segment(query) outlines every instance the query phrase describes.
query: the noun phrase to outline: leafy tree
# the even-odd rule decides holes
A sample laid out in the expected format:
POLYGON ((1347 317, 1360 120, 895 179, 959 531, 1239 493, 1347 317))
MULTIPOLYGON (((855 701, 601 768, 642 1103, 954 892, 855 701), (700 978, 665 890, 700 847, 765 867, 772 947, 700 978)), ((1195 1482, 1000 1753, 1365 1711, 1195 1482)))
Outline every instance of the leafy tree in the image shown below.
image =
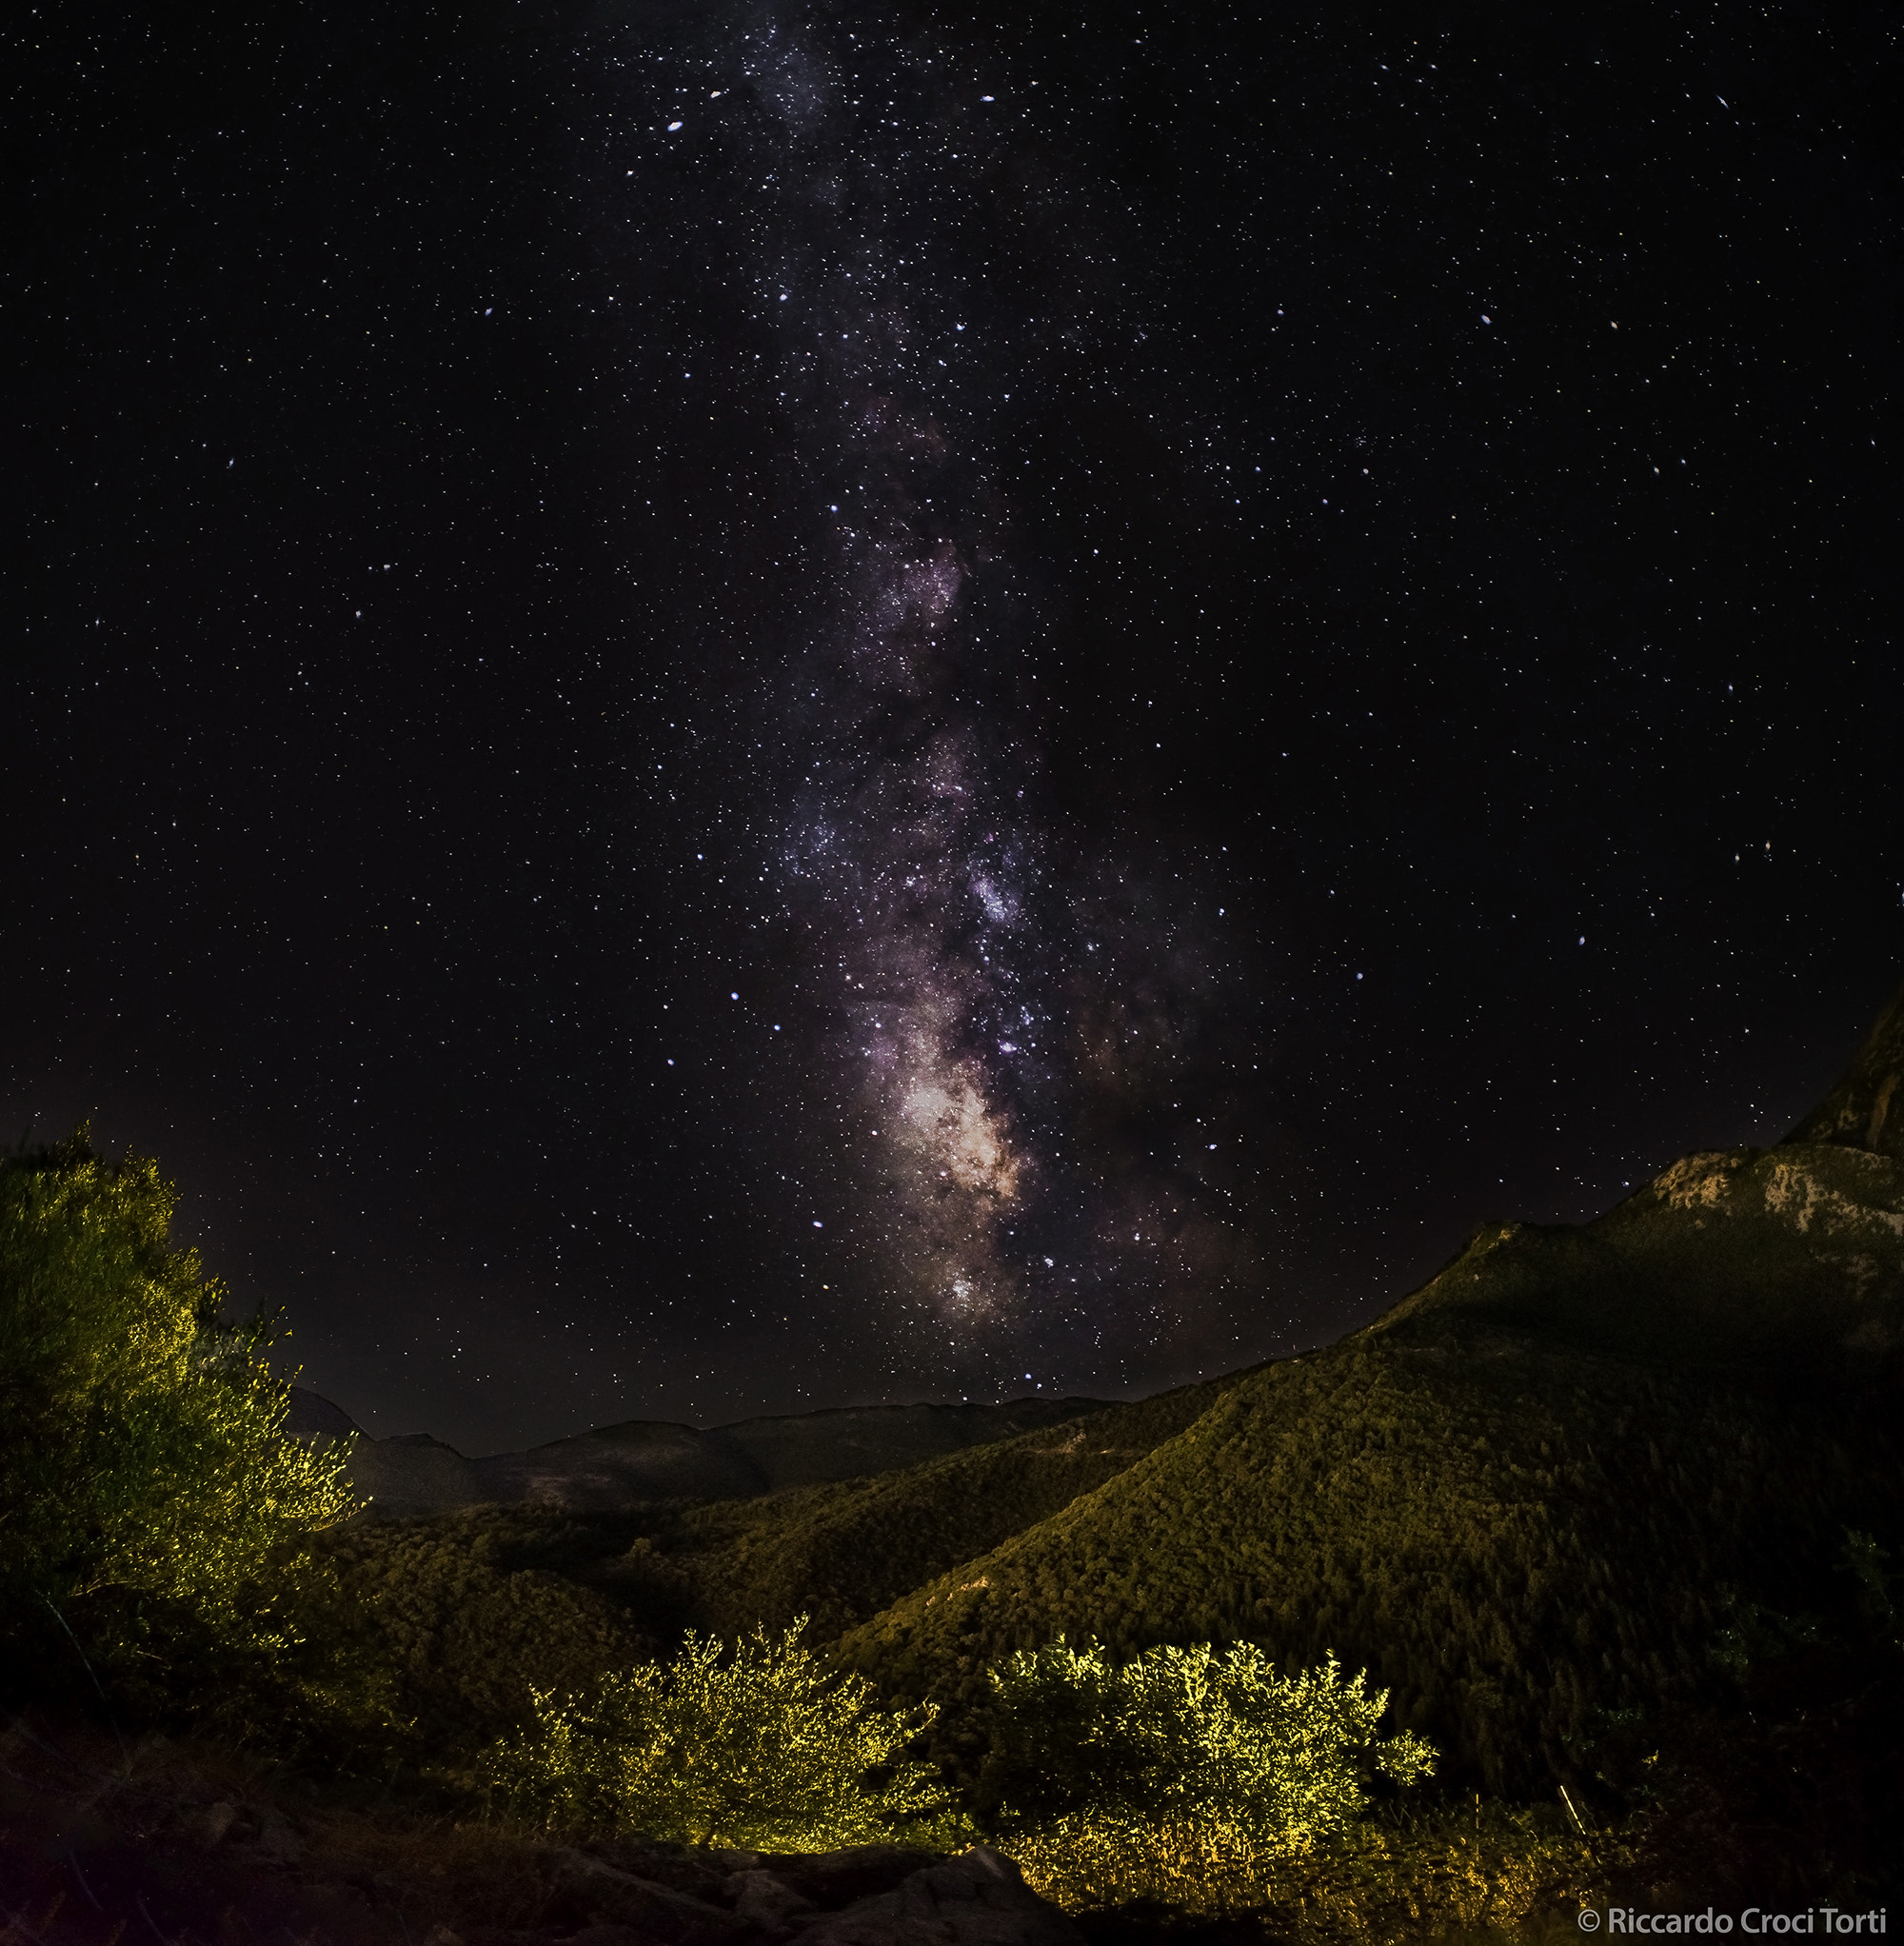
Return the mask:
POLYGON ((994 1749, 983 1781, 988 1794, 1003 1794, 996 1818, 1032 1884, 1072 1905, 1115 1904, 1140 1898, 1202 1911, 1273 1904, 1291 1866, 1340 1843, 1367 1807, 1372 1773, 1409 1785, 1433 1770, 1434 1749, 1410 1732, 1383 1741, 1376 1735, 1388 1694, 1367 1692, 1363 1672, 1345 1681, 1335 1658, 1295 1677, 1279 1677, 1262 1651, 1243 1643, 1220 1656, 1207 1644, 1156 1647, 1119 1667, 1096 1641, 1077 1650, 1061 1639, 1017 1655, 988 1674, 994 1697, 994 1749))
POLYGON ((989 1675, 996 1700, 995 1750, 986 1783, 1002 1800, 1006 1818, 1034 1827, 1074 1815, 1235 1829, 1258 1851, 1299 1853, 1357 1819, 1367 1803, 1371 1772, 1406 1786, 1433 1771, 1433 1747, 1411 1732, 1380 1740, 1376 1732, 1388 1701, 1387 1691, 1369 1694, 1364 1671, 1345 1680, 1335 1658, 1294 1677, 1279 1676, 1260 1649, 1241 1643, 1220 1655, 1207 1644, 1156 1647, 1117 1667, 1095 1640, 1080 1650, 1061 1639, 1015 1656, 989 1675))
POLYGON ((536 1728, 494 1746, 484 1765, 492 1789, 554 1822, 606 1825, 666 1841, 797 1851, 821 1850, 891 1837, 896 1822, 926 1817, 943 1803, 939 1778, 931 1767, 903 1757, 904 1747, 932 1720, 930 1709, 905 1714, 879 1710, 863 1678, 835 1677, 800 1642, 804 1618, 778 1638, 760 1627, 724 1658, 720 1641, 691 1634, 672 1664, 643 1664, 605 1678, 592 1701, 535 1692, 536 1728))
POLYGON ((0 1157, 0 1599, 16 1632, 31 1614, 58 1616, 107 1664, 208 1646, 272 1658, 298 1637, 291 1610, 307 1537, 351 1510, 341 1447, 323 1454, 282 1433, 289 1388, 263 1362, 267 1328, 222 1323, 223 1285, 205 1276, 196 1252, 173 1248, 168 1233, 177 1196, 151 1160, 129 1157, 115 1165, 91 1151, 84 1128, 63 1144, 0 1157))

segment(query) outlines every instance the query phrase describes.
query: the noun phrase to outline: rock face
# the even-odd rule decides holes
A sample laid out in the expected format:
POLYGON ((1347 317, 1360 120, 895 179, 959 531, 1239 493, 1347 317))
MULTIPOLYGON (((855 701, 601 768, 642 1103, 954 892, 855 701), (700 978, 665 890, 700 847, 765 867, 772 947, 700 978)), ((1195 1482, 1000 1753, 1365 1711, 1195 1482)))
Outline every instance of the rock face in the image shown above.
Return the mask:
POLYGON ((1874 1380, 1904 1345, 1904 1162, 1858 1143, 1790 1139, 1775 1148, 1704 1152, 1682 1158, 1603 1217, 1579 1227, 1485 1224, 1449 1267, 1367 1329, 1368 1337, 1436 1342, 1446 1337, 1524 1332, 1580 1347, 1696 1364, 1874 1380))
POLYGON ((1014 1862, 982 1844, 952 1859, 898 1846, 868 1846, 818 1855, 722 1854, 737 1867, 718 1883, 684 1890, 684 1875, 706 1869, 700 1859, 654 1848, 647 1858, 622 1853, 617 1863, 586 1851, 553 1850, 544 1855, 544 1867, 561 1898, 588 1922, 572 1939, 592 1946, 768 1946, 783 1941, 804 1946, 1081 1946, 1081 1936, 1066 1916, 1027 1889, 1014 1862), (674 1881, 642 1876, 643 1866, 674 1881))
POLYGON ((584 1511, 609 1511, 645 1500, 735 1499, 881 1472, 1062 1422, 1101 1409, 1103 1400, 1026 1399, 997 1404, 922 1404, 839 1409, 745 1420, 704 1431, 678 1423, 630 1420, 520 1452, 472 1459, 426 1434, 369 1440, 341 1409, 317 1394, 294 1387, 288 1429, 303 1437, 359 1436, 350 1462, 351 1482, 379 1513, 397 1518, 485 1504, 542 1503, 584 1511))
POLYGON ((893 1891, 861 1899, 837 1913, 817 1915, 799 1928, 802 1946, 1081 1946, 1081 1936, 1068 1917, 1026 1888, 1017 1865, 987 1846, 977 1846, 961 1857, 910 1873, 893 1891))
POLYGON ((583 1851, 556 1848, 544 1856, 545 1871, 560 1902, 584 1916, 588 1926, 584 1937, 605 1939, 618 1935, 662 1946, 740 1946, 759 1936, 751 1919, 713 1900, 641 1876, 583 1851))
POLYGON ((1815 1111, 1786 1140, 1791 1143, 1819 1143, 1859 1148, 1904 1162, 1904 986, 1900 986, 1881 1014, 1846 1074, 1815 1111))

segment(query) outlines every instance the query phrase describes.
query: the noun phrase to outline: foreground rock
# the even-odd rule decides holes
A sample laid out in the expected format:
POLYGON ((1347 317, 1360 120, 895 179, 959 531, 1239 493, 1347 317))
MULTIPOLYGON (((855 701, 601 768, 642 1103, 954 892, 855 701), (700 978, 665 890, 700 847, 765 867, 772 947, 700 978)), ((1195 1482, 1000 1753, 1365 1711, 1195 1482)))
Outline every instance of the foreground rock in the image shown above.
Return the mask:
POLYGON ((771 1855, 622 1841, 558 1845, 494 1825, 320 1801, 306 1784, 278 1777, 233 1753, 147 1738, 126 1750, 93 1724, 15 1720, 0 1736, 0 1935, 58 1946, 101 1946, 156 1936, 175 1946, 290 1936, 301 1946, 1082 1946, 1070 1920, 1025 1887, 1014 1863, 983 1846, 955 1857, 892 1844, 811 1855, 771 1855))
POLYGON ((1016 1864, 988 1847, 979 1845, 962 1856, 912 1872, 890 1892, 863 1898, 836 1914, 816 1916, 801 1932, 803 1946, 1074 1946, 1081 1937, 1068 1917, 1027 1889, 1016 1864))
MULTIPOLYGON (((873 1846, 818 1855, 701 1854, 654 1846, 642 1855, 568 1849, 549 1851, 542 1860, 561 1896, 587 1916, 587 1924, 568 1937, 578 1946, 761 1946, 798 1939, 800 1946, 1081 1946, 1081 1936, 1067 1916, 1027 1889, 1016 1864, 985 1845, 952 1858, 895 1846, 873 1846), (736 1866, 717 1877, 712 1860, 736 1866), (667 1876, 645 1876, 628 1862, 667 1876)), ((514 1936, 525 1946, 550 1936, 538 1932, 514 1936)))

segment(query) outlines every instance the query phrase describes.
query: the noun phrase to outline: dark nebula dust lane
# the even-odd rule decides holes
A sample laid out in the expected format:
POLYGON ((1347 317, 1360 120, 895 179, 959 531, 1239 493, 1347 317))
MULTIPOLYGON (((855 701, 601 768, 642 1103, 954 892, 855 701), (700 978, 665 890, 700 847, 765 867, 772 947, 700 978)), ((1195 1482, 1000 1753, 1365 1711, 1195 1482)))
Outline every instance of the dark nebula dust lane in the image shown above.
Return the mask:
POLYGON ((1114 367, 1143 328, 1115 281, 1138 239, 1087 172, 1051 162, 1040 80, 943 32, 861 32, 755 9, 611 60, 600 141, 609 235, 622 198, 637 251, 658 209, 684 238, 722 234, 738 331, 710 356, 720 390, 773 422, 778 513, 805 567, 798 613, 754 621, 724 675, 755 698, 736 728, 745 755, 686 790, 690 816, 739 817, 744 836, 720 850, 732 923, 757 936, 743 963, 749 1018, 765 1000, 751 959, 774 959, 772 1060, 755 1127, 744 1102, 726 1104, 762 1167, 778 1164, 768 1198, 851 1260, 836 1276, 913 1383, 1006 1384, 1062 1344, 1155 1346, 1198 1313, 1205 1330, 1250 1251, 1236 1191, 1241 1120, 1226 1063, 1250 1068, 1250 972, 1216 845, 1094 828, 1060 802, 1045 764, 1064 670, 1053 648, 1069 581, 1088 569, 1023 533, 1027 439, 1063 399, 1069 363, 1114 367))
POLYGON ((183 1226, 242 1301, 288 1306, 307 1377, 382 1434, 426 1426, 475 1452, 630 1416, 719 1420, 880 1399, 1144 1391, 1337 1337, 1433 1272, 1481 1218, 1578 1221, 1690 1149, 1780 1136, 1840 1068, 1904 957, 1895 549, 1898 52, 1879 30, 1784 6, 1702 24, 1636 5, 1569 19, 1375 12, 635 5, 317 6, 268 29, 214 8, 158 33, 85 4, 0 31, 6 89, 9 614, 0 1114, 157 1153, 184 1190, 183 1226))

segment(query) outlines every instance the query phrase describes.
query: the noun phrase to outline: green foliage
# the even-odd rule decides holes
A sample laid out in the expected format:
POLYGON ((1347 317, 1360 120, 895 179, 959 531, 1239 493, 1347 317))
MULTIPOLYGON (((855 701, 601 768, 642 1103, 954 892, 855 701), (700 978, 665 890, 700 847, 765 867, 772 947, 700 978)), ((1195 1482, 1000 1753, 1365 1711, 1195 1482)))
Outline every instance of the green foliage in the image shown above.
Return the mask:
POLYGON ((1622 1797, 1638 1807, 1633 1827, 1646 1856, 1636 1882, 1701 1885, 1715 1896, 1800 1905, 1819 1896, 1861 1904, 1895 1886, 1904 1812, 1904 1651, 1856 1616, 1838 1618, 1809 1640, 1783 1639, 1746 1675, 1738 1703, 1676 1720, 1637 1725, 1623 1737, 1612 1725, 1596 1753, 1597 1774, 1623 1783, 1622 1797))
POLYGON ((1206 1916, 1250 1912, 1265 1917, 1269 1935, 1320 1946, 1360 1946, 1418 1934, 1517 1926, 1538 1912, 1602 1891, 1609 1867, 1628 1862, 1631 1846, 1589 1840, 1556 1816, 1474 1801, 1472 1812, 1444 1805, 1407 1810, 1392 1795, 1368 1815, 1376 1778, 1406 1788, 1433 1770, 1434 1750, 1416 1735, 1378 1738, 1387 1695, 1369 1692, 1363 1673, 1345 1680, 1334 1658, 1296 1677, 1279 1677, 1262 1653, 1244 1644, 1220 1656, 1207 1644, 1156 1649, 1116 1666, 1096 1642, 1080 1651, 1061 1641, 1017 1655, 992 1674, 995 1748, 986 1782, 1008 1792, 1004 1841, 1036 1891, 1073 1911, 1143 1907, 1206 1916))
POLYGON ((1858 1586, 1861 1616, 1888 1636, 1893 1646, 1904 1646, 1904 1638, 1899 1636, 1896 1598, 1899 1579, 1891 1571, 1891 1556, 1871 1534, 1854 1529, 1847 1529, 1841 1564, 1858 1586))
POLYGON ((879 1709, 868 1683, 833 1675, 801 1643, 802 1622, 777 1638, 762 1627, 724 1656, 719 1641, 691 1635, 671 1664, 641 1664, 605 1678, 592 1700, 535 1692, 535 1726, 486 1752, 482 1768, 490 1788, 511 1805, 558 1824, 585 1824, 665 1841, 749 1847, 772 1851, 815 1851, 892 1837, 897 1825, 944 1808, 937 1773, 902 1753, 931 1719, 930 1710, 902 1714, 879 1709))
POLYGON ((334 1638, 351 1643, 357 1665, 382 1673, 399 1737, 435 1766, 456 1767, 473 1760, 481 1747, 536 1720, 536 1692, 588 1694, 607 1673, 655 1649, 656 1644, 605 1595, 541 1563, 545 1558, 580 1568, 562 1520, 511 1510, 506 1515, 466 1514, 430 1521, 353 1523, 327 1539, 327 1550, 337 1568, 339 1598, 331 1620, 334 1638))
POLYGON ((0 1595, 14 1624, 43 1607, 67 1618, 96 1661, 109 1666, 222 1651, 268 1659, 283 1654, 302 1633, 296 1615, 313 1567, 305 1540, 350 1510, 341 1451, 323 1454, 281 1435, 289 1389, 263 1361, 267 1332, 221 1323, 222 1286, 204 1276, 196 1252, 172 1248, 168 1235, 176 1195, 149 1159, 111 1163, 90 1151, 83 1131, 60 1146, 0 1157, 0 1595))
POLYGON ((1154 1648, 1118 1666, 1095 1641, 1080 1650, 1061 1640, 1016 1655, 991 1673, 994 1747, 984 1783, 1002 1801, 1002 1820, 1037 1831, 1057 1826, 1228 1830, 1259 1858, 1301 1852, 1353 1822, 1366 1807, 1373 1774, 1406 1786, 1433 1770, 1433 1747, 1412 1733, 1378 1738, 1388 1693, 1368 1693, 1364 1671, 1346 1680, 1334 1658, 1294 1677, 1279 1676, 1259 1649, 1241 1643, 1220 1655, 1208 1644, 1154 1648))
POLYGON ((1206 1820, 1161 1822, 1127 1814, 1078 1815, 1013 1841, 1012 1853, 1035 1891, 1074 1912, 1142 1908, 1207 1917, 1254 1914, 1262 1936, 1315 1946, 1389 1946, 1398 1940, 1487 1932, 1498 1937, 1561 1907, 1605 1901, 1609 1876, 1632 1863, 1632 1845, 1607 1837, 1589 1841, 1553 1811, 1476 1800, 1471 1808, 1445 1805, 1371 1815, 1298 1853, 1264 1850, 1239 1825, 1206 1820))
POLYGON ((1054 1516, 1189 1426, 1246 1375, 1240 1373, 869 1478, 688 1510, 665 1543, 684 1583, 691 1584, 693 1612, 703 1627, 732 1636, 763 1621, 776 1628, 805 1613, 821 1639, 836 1636, 938 1576, 1054 1516))
MULTIPOLYGON (((1255 1901, 1276 1932, 1312 1946, 1371 1946, 1399 1938, 1479 1934, 1538 1936, 1538 1919, 1607 1900, 1610 1880, 1634 1861, 1631 1843, 1612 1833, 1590 1838, 1559 1815, 1557 1806, 1537 1808, 1477 1800, 1472 1807, 1448 1805, 1363 1820, 1304 1857, 1279 1861, 1255 1901)), ((1570 1914, 1561 1936, 1580 1936, 1570 1914)), ((1211 1887, 1221 1896, 1224 1880, 1211 1887)))
MULTIPOLYGON (((1715 1635, 1709 1652, 1712 1664, 1734 1681, 1743 1683, 1759 1668, 1811 1646, 1820 1632, 1815 1617, 1783 1615, 1755 1602, 1737 1600, 1732 1602, 1726 1623, 1715 1635)), ((1631 1710, 1608 1713, 1609 1725, 1644 1720, 1640 1713, 1631 1710)), ((1587 1738, 1576 1738, 1581 1748, 1591 1747, 1587 1738)))

